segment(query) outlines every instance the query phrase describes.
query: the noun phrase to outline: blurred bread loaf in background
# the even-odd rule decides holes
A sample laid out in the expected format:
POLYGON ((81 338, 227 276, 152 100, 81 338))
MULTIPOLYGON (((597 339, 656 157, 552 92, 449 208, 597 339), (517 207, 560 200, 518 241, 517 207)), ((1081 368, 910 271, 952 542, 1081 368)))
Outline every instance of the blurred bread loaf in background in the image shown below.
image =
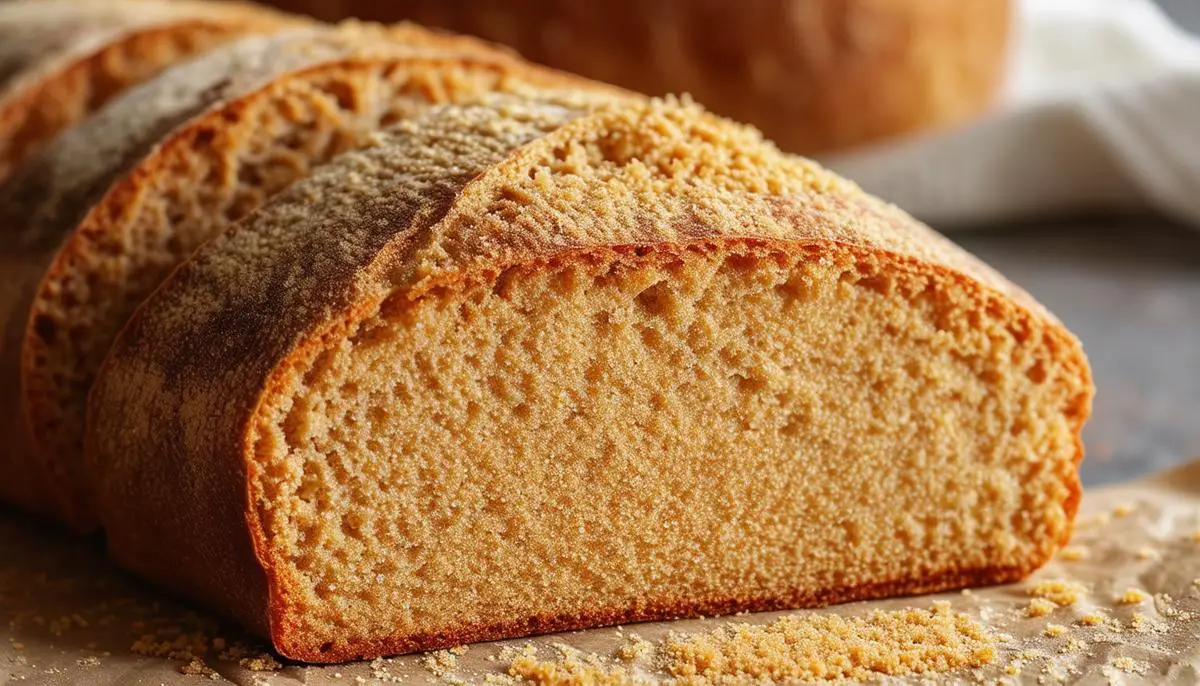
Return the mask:
POLYGON ((1010 0, 762 0, 747 3, 722 0, 458 0, 274 0, 277 6, 331 20, 352 16, 387 21, 406 19, 472 34, 513 47, 531 60, 654 95, 687 92, 716 113, 756 125, 786 150, 814 154, 962 121, 984 111, 994 98, 1003 77, 1012 9, 1010 0))

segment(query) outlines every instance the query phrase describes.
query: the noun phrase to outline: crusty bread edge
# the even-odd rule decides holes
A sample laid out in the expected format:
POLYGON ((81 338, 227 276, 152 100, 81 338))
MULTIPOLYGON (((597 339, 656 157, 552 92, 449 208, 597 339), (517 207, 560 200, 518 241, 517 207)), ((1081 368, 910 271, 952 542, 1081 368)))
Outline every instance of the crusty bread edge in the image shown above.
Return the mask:
MULTIPOLYGON (((1019 580, 1043 565, 1071 538, 1071 526, 1066 527, 1058 540, 1045 541, 1024 566, 948 569, 938 574, 813 592, 794 589, 789 593, 756 597, 682 599, 631 609, 605 609, 571 616, 535 615, 525 620, 484 626, 468 625, 444 632, 398 636, 382 640, 343 644, 306 641, 305 630, 288 616, 288 592, 270 566, 266 536, 254 502, 251 481, 245 477, 246 519, 250 544, 265 576, 269 595, 267 608, 271 642, 282 656, 303 662, 332 663, 441 648, 475 642, 623 623, 741 612, 813 607, 890 596, 922 594, 964 587, 992 585, 1019 580)), ((606 253, 615 257, 658 253, 674 257, 697 248, 720 250, 742 246, 790 255, 811 256, 814 243, 832 252, 842 251, 857 260, 868 255, 890 261, 894 265, 966 290, 973 299, 992 298, 1007 305, 1007 317, 1044 320, 1006 295, 950 268, 880 249, 837 242, 730 237, 669 244, 613 245, 597 248, 565 249, 537 260, 540 267, 606 253)), ((270 397, 285 388, 297 362, 313 357, 328 337, 336 335, 365 312, 374 311, 381 303, 354 303, 347 314, 304 336, 285 358, 275 364, 251 413, 245 418, 240 457, 234 458, 242 475, 250 475, 255 421, 270 397)), ((1075 452, 1060 475, 1068 493, 1062 507, 1069 523, 1075 519, 1083 492, 1078 471, 1085 454, 1080 433, 1090 413, 1093 392, 1090 371, 1079 340, 1056 321, 1048 321, 1046 336, 1067 353, 1070 366, 1080 373, 1081 403, 1068 414, 1075 439, 1075 452)), ((474 283, 491 282, 501 271, 526 264, 493 265, 481 272, 456 274, 427 282, 409 294, 413 301, 433 293, 458 291, 474 283)))

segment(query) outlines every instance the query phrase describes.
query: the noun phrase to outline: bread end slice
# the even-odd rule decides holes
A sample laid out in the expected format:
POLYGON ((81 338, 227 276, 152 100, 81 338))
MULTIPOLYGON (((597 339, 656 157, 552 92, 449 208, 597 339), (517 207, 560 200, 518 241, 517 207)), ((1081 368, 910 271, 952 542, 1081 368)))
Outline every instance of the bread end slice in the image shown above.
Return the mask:
POLYGON ((0 183, 17 167, 59 133, 82 120, 121 93, 174 64, 242 35, 267 33, 306 23, 300 18, 248 3, 186 0, 17 0, 0 6, 0 82, 0 183))
POLYGON ((54 142, 15 176, 0 195, 0 222, 15 228, 0 240, 0 261, 13 263, 13 280, 0 286, 14 301, 0 303, 0 318, 14 318, 13 338, 0 349, 0 367, 21 367, 19 380, 0 390, 0 433, 29 433, 28 447, 0 458, 19 468, 45 471, 62 520, 85 532, 97 525, 82 451, 87 392, 107 349, 135 307, 197 247, 314 168, 338 154, 364 144, 370 133, 435 103, 462 101, 493 90, 564 89, 618 98, 616 89, 534 66, 468 38, 448 37, 413 26, 387 27, 352 25, 334 31, 307 28, 232 42, 142 85, 54 142))
POLYGON ((527 634, 676 616, 806 606, 1015 580, 1042 564, 1068 539, 1079 498, 1080 431, 1093 395, 1087 364, 1077 340, 1028 296, 927 228, 809 163, 780 154, 749 131, 679 103, 615 104, 598 112, 498 99, 486 105, 441 108, 316 172, 184 265, 138 312, 114 347, 91 397, 89 443, 112 553, 122 565, 235 615, 295 660, 333 662, 527 634), (232 597, 228 581, 253 577, 247 597, 232 597))

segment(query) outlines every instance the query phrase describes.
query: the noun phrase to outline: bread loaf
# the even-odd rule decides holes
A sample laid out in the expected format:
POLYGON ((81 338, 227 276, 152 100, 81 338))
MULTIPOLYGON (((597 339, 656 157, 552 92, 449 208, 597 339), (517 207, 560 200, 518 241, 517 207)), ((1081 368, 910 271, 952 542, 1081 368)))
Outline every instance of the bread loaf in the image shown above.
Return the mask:
POLYGON ((145 80, 170 65, 239 35, 270 32, 300 20, 248 3, 181 0, 16 0, 0 4, 0 183, 22 161, 58 133, 71 126, 132 85, 145 80))
POLYGON ((1032 298, 928 228, 808 162, 783 155, 750 130, 673 101, 614 104, 591 111, 530 98, 430 110, 313 173, 202 249, 141 306, 110 352, 90 399, 88 449, 112 556, 127 568, 238 618, 291 659, 331 662, 542 632, 676 616, 804 606, 1015 580, 1042 564, 1068 538, 1079 499, 1080 430, 1091 409, 1090 371, 1078 341, 1032 298))
POLYGON ((9 323, 0 354, 0 434, 16 441, 0 458, 0 470, 42 476, 43 489, 0 482, 3 498, 34 509, 51 500, 56 515, 82 531, 95 525, 81 451, 86 396, 97 367, 129 314, 197 246, 323 161, 360 144, 369 131, 403 118, 430 103, 461 100, 486 91, 538 87, 606 88, 528 64, 472 40, 440 37, 413 26, 389 30, 350 25, 339 32, 305 29, 233 42, 144 84, 62 136, 20 170, 0 196, 0 225, 13 228, 0 236, 0 263, 6 276, 0 287, 0 321, 9 323))
POLYGON ((274 0, 278 6, 330 19, 355 15, 378 20, 408 19, 480 36, 512 46, 532 60, 651 94, 688 92, 715 112, 756 125, 785 149, 810 155, 917 130, 951 124, 980 113, 993 101, 1005 69, 1011 0, 757 0, 750 2, 711 0, 402 0, 382 4, 371 0, 274 0))

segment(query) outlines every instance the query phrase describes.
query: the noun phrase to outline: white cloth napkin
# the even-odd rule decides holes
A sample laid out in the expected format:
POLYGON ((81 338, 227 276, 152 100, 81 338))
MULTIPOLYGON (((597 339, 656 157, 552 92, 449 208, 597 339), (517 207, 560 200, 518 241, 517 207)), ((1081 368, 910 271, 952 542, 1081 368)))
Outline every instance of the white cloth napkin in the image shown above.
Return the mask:
POLYGON ((820 159, 826 165, 940 228, 958 228, 1082 212, 1154 210, 1200 227, 1200 40, 1178 28, 1151 0, 1021 0, 1008 84, 999 106, 986 117, 958 128, 936 131, 820 159))

